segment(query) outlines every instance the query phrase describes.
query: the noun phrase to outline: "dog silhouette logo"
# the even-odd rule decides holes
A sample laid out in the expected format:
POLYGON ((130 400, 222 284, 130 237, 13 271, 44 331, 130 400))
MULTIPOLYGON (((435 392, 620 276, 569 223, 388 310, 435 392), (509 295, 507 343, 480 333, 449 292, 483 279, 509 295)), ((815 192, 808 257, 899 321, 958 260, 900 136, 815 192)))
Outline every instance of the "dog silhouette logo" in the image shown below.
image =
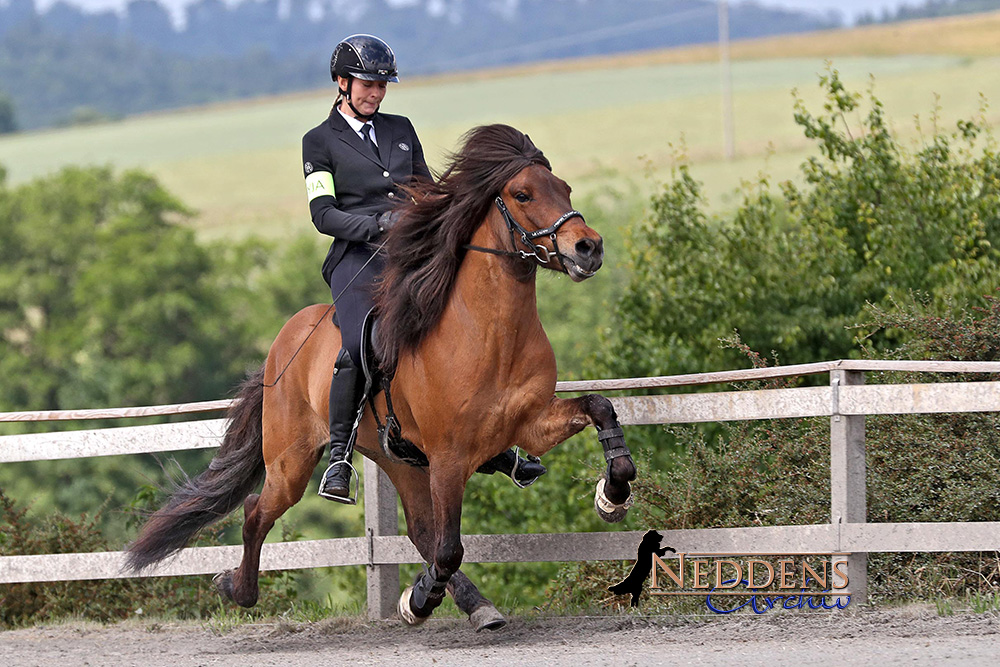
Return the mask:
POLYGON ((669 551, 676 554, 676 550, 670 547, 659 547, 664 537, 655 530, 649 530, 644 535, 638 547, 636 560, 631 570, 623 581, 608 587, 609 591, 616 595, 631 595, 630 607, 638 607, 638 601, 644 583, 651 571, 653 563, 652 554, 662 557, 669 551))

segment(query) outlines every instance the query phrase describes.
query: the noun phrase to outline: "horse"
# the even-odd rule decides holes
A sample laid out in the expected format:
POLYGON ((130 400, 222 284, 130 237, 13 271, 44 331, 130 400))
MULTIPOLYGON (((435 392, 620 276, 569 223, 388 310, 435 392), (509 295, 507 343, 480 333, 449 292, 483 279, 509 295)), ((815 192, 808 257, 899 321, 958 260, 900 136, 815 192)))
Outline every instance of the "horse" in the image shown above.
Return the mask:
MULTIPOLYGON (((570 204, 570 187, 553 173, 549 161, 524 133, 503 124, 473 128, 439 180, 409 185, 398 223, 386 234, 386 267, 376 297, 379 319, 375 335, 379 366, 387 379, 357 425, 356 448, 385 471, 401 498, 409 537, 428 566, 402 594, 397 607, 403 622, 415 626, 428 618, 448 592, 476 629, 502 627, 507 621, 459 569, 464 556, 460 522, 465 485, 478 467, 514 445, 537 457, 590 425, 595 426, 608 464, 596 487, 595 510, 607 521, 621 521, 628 509, 636 470, 611 401, 596 393, 568 399, 555 398, 556 368, 554 353, 538 317, 535 286, 538 267, 564 273, 577 283, 590 277, 603 265, 603 239, 570 204), (399 430, 427 459, 423 467, 400 461, 379 442, 378 424, 387 413, 386 393, 399 430)), ((330 305, 312 305, 296 313, 279 332, 262 367, 249 375, 236 394, 220 449, 206 470, 175 491, 165 505, 151 516, 126 552, 125 567, 138 572, 179 551, 202 528, 244 504, 243 555, 239 568, 216 575, 216 588, 225 597, 247 608, 257 602, 260 548, 268 532, 283 513, 300 500, 328 441, 328 399, 331 370, 341 345, 339 330, 328 315, 330 305), (263 479, 261 493, 252 493, 263 479)))

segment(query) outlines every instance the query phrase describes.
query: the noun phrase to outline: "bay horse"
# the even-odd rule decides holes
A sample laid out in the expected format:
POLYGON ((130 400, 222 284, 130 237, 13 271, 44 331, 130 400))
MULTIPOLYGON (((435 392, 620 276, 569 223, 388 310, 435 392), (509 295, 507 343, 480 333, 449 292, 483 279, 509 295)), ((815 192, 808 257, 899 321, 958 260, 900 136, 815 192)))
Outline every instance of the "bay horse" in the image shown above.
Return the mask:
MULTIPOLYGON (((637 473, 611 402, 597 394, 562 400, 555 397, 556 367, 554 354, 537 314, 535 284, 538 266, 567 274, 576 283, 593 275, 603 263, 603 240, 570 205, 570 187, 552 173, 549 162, 524 133, 504 124, 473 128, 440 180, 412 185, 398 223, 387 235, 387 264, 376 301, 380 317, 376 334, 380 368, 389 369, 391 403, 402 434, 426 456, 426 468, 395 461, 379 444, 375 416, 367 408, 358 428, 356 448, 386 471, 402 500, 408 536, 429 566, 402 594, 398 608, 403 621, 414 626, 429 617, 448 591, 476 629, 501 627, 506 620, 459 569, 463 558, 460 523, 465 485, 479 466, 515 445, 538 457, 591 424, 597 428, 607 463, 594 504, 604 520, 620 521, 631 502, 630 483, 637 473)), ((329 305, 312 305, 295 314, 279 332, 262 367, 247 378, 236 396, 222 444, 207 470, 185 484, 144 525, 137 540, 127 548, 126 567, 138 572, 182 549, 197 531, 244 504, 243 555, 239 568, 216 575, 219 593, 247 608, 257 603, 260 547, 276 520, 301 498, 328 440, 328 396, 331 370, 341 345, 339 330, 328 315, 329 305), (263 489, 252 493, 263 478, 263 489)), ((387 414, 384 391, 374 403, 376 414, 387 414)))

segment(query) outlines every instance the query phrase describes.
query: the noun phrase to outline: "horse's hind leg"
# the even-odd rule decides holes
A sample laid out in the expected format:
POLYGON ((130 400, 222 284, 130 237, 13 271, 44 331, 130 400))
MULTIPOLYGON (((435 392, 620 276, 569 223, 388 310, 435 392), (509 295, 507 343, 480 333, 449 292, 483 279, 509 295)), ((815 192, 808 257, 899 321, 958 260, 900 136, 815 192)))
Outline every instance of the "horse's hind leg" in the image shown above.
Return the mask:
POLYGON ((458 570, 452 576, 447 585, 447 590, 452 596, 459 608, 469 616, 469 622, 477 632, 485 629, 490 630, 496 630, 505 626, 507 621, 490 600, 484 597, 475 585, 462 571, 458 570))
MULTIPOLYGON (((426 469, 390 463, 381 457, 375 457, 376 462, 386 471, 400 496, 407 524, 408 535, 423 558, 428 562, 434 562, 435 548, 433 516, 428 473, 426 469)), ((477 586, 459 569, 452 575, 447 584, 447 590, 452 596, 458 608, 469 616, 470 622, 477 632, 484 629, 494 630, 506 625, 506 621, 490 600, 484 597, 477 586)), ((407 605, 410 597, 404 592, 407 605)), ((405 609, 402 617, 407 620, 405 609)))
POLYGON ((220 593, 244 607, 254 607, 258 598, 258 582, 261 547, 266 536, 278 518, 302 497, 323 449, 301 442, 286 450, 267 466, 267 473, 261 495, 250 495, 244 503, 245 519, 243 529, 243 558, 237 570, 224 572, 216 577, 215 582, 220 593))

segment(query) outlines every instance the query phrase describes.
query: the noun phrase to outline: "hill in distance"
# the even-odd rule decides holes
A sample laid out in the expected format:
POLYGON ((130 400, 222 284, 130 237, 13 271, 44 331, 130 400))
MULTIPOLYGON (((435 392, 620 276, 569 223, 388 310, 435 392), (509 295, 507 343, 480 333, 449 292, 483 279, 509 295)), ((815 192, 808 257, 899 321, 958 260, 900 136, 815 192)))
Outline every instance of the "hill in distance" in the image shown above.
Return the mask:
MULTIPOLYGON (((199 0, 188 6, 185 28, 175 29, 165 8, 153 0, 130 1, 123 16, 108 12, 88 14, 63 2, 38 12, 31 0, 10 0, 0 4, 0 94, 10 98, 20 128, 27 129, 120 117, 146 111, 315 88, 329 81, 329 56, 338 39, 351 33, 364 32, 380 35, 394 47, 404 77, 554 59, 627 52, 717 40, 718 10, 715 0, 419 0, 402 6, 382 0, 357 0, 348 4, 338 0, 245 0, 231 4, 216 0, 199 0)), ((833 26, 835 20, 815 13, 772 9, 753 3, 731 7, 730 32, 735 39, 812 30, 833 26)))

